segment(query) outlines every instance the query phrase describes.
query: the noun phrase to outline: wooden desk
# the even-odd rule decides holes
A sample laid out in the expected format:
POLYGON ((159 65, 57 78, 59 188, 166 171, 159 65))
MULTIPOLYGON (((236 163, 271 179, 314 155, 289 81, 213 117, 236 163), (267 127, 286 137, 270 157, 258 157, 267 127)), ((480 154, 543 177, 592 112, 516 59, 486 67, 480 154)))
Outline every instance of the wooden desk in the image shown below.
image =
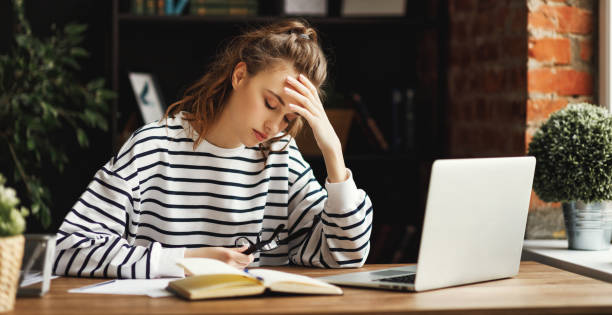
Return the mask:
MULTIPOLYGON (((173 297, 155 299, 143 296, 98 295, 68 293, 66 290, 102 281, 98 279, 61 278, 53 280, 50 292, 41 298, 18 298, 14 311, 4 314, 55 314, 59 315, 80 314, 257 314, 390 314, 408 313, 414 314, 435 312, 439 314, 461 313, 478 314, 537 314, 612 313, 612 284, 589 278, 534 262, 522 262, 519 275, 514 278, 418 293, 412 293, 350 288, 344 287, 344 296, 286 296, 270 295, 254 297, 197 301, 190 302, 173 297)), ((315 277, 356 270, 326 270, 295 267, 280 267, 275 269, 308 275, 315 277)), ((372 270, 397 265, 370 265, 361 269, 372 270)))

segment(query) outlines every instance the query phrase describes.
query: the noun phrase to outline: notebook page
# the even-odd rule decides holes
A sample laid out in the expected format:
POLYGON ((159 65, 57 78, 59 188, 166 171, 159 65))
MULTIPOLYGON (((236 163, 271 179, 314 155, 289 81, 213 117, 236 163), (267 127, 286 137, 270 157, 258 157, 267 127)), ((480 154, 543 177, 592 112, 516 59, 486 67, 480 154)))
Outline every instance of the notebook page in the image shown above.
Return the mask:
POLYGON ((327 283, 313 278, 296 274, 289 273, 271 270, 265 269, 249 269, 249 273, 259 277, 263 278, 264 284, 267 286, 272 283, 277 282, 294 282, 301 283, 313 286, 322 287, 337 287, 327 283))

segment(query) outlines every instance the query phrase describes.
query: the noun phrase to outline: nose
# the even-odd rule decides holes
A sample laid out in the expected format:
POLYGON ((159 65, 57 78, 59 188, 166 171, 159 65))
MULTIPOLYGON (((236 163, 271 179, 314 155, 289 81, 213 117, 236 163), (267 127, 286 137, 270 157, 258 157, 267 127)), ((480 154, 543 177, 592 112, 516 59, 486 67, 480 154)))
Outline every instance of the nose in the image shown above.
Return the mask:
POLYGON ((282 128, 283 121, 283 117, 281 114, 280 118, 278 117, 270 117, 266 122, 264 126, 264 132, 270 136, 274 136, 280 132, 282 128))

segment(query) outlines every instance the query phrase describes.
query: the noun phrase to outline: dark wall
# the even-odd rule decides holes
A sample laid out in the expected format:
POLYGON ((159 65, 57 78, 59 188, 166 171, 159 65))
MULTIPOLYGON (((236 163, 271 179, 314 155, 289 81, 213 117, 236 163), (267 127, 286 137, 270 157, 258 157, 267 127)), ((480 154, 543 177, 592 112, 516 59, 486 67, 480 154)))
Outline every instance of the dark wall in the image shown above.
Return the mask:
MULTIPOLYGON (((76 22, 89 25, 82 45, 91 55, 87 58, 79 60, 82 70, 79 74, 80 81, 86 82, 94 78, 103 77, 107 80, 107 88, 110 88, 110 57, 111 1, 93 0, 26 0, 26 17, 29 21, 35 36, 44 37, 51 35, 51 26, 54 22, 59 28, 71 22, 76 22)), ((55 232, 66 214, 71 208, 92 178, 96 170, 102 166, 111 156, 111 140, 110 133, 98 130, 86 130, 90 139, 90 148, 80 148, 77 143, 76 138, 72 132, 66 134, 66 138, 70 163, 63 173, 59 173, 49 164, 43 165, 44 173, 35 175, 42 177, 52 194, 52 224, 46 232, 55 232)), ((14 44, 13 39, 13 24, 15 19, 11 0, 0 0, 0 54, 6 54, 14 44)), ((32 233, 45 231, 35 219, 29 218, 27 232, 32 233)), ((10 174, 13 169, 3 171, 10 174)))

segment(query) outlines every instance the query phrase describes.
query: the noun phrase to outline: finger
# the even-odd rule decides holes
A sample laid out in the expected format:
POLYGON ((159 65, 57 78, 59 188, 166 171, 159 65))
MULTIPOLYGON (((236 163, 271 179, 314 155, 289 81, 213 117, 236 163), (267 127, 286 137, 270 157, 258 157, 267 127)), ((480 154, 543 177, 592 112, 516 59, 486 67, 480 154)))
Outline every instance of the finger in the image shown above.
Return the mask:
POLYGON ((252 254, 246 255, 239 253, 237 253, 233 255, 232 260, 237 263, 243 266, 245 266, 251 263, 254 259, 254 258, 252 254))
POLYGON ((289 107, 298 114, 308 121, 309 124, 312 124, 311 123, 314 118, 314 117, 311 112, 306 109, 303 107, 293 104, 288 104, 289 107))
POLYGON ((287 94, 292 97, 305 108, 313 114, 318 116, 320 114, 317 108, 314 107, 312 103, 308 98, 294 90, 290 88, 286 87, 284 89, 287 94))
POLYGON ((309 98, 313 101, 315 94, 313 94, 312 91, 299 81, 289 76, 287 78, 287 82, 299 92, 308 98, 309 98))
POLYGON ((249 245, 245 245, 247 244, 243 245, 240 247, 239 247, 230 248, 237 252, 241 253, 245 251, 249 248, 249 245))
POLYGON ((317 96, 318 98, 318 92, 316 87, 312 83, 305 75, 301 74, 298 76, 298 80, 308 87, 312 94, 317 96))

